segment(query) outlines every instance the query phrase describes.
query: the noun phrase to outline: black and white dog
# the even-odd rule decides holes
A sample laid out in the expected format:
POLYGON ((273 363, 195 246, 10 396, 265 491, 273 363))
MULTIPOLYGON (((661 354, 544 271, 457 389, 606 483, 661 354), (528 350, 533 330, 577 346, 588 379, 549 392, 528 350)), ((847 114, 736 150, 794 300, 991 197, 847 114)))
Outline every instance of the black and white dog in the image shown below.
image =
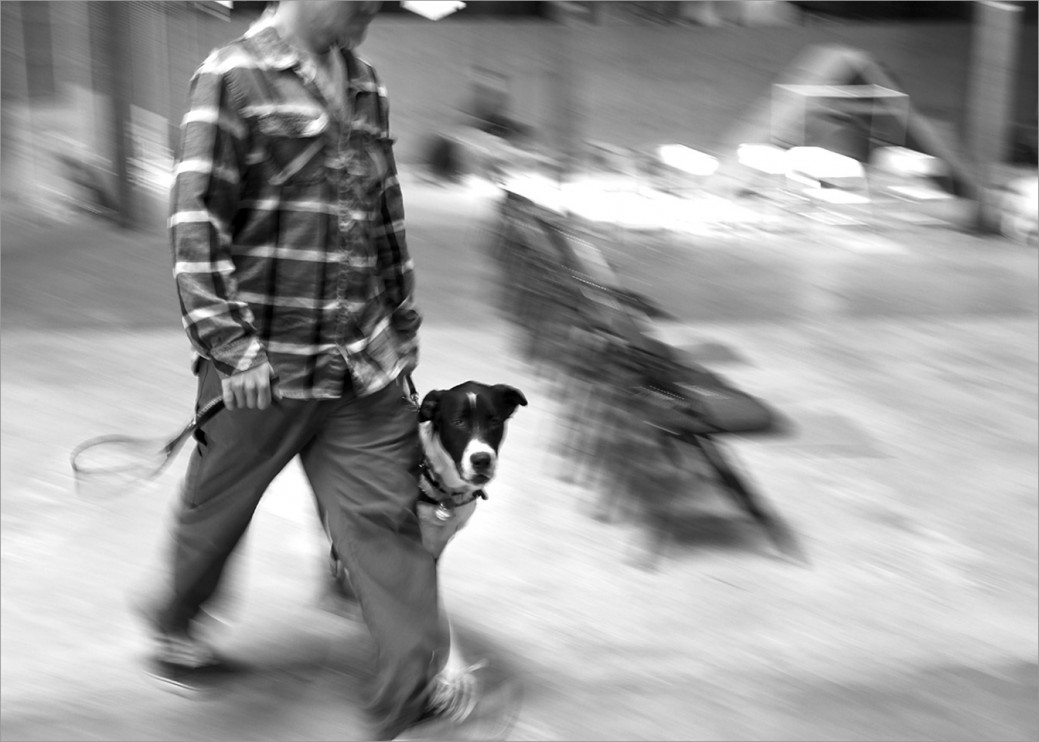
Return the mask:
POLYGON ((449 541, 467 522, 473 513, 478 499, 487 499, 483 488, 495 477, 499 450, 504 437, 506 422, 518 406, 525 406, 528 402, 519 390, 503 384, 490 386, 470 381, 450 389, 430 391, 423 399, 418 412, 419 430, 424 456, 420 471, 418 512, 425 546, 438 560, 449 541))
MULTIPOLYGON (((424 454, 420 469, 417 509, 423 544, 438 561, 447 544, 472 516, 479 499, 486 499, 484 488, 494 478, 507 422, 518 406, 527 406, 527 400, 520 390, 504 384, 490 385, 469 381, 447 390, 432 390, 425 395, 418 409, 419 434, 424 454)), ((438 686, 472 682, 467 676, 468 669, 451 629, 451 649, 446 665, 437 678, 438 686)), ((348 577, 332 551, 332 570, 345 592, 349 595, 348 577)))

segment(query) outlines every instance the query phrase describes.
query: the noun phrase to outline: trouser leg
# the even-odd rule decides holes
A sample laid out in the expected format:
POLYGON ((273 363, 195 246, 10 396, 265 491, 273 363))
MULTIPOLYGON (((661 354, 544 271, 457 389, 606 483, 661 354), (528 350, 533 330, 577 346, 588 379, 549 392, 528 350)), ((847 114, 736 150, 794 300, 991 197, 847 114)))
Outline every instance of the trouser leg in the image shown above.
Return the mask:
POLYGON ((420 448, 414 411, 396 385, 366 397, 343 399, 326 418, 316 436, 301 453, 302 464, 316 496, 325 527, 340 558, 344 562, 379 654, 371 710, 385 735, 392 736, 420 714, 428 682, 446 654, 446 638, 441 636, 438 617, 436 568, 433 558, 422 545, 415 506, 420 448))
MULTIPOLYGON (((215 593, 228 560, 245 531, 266 488, 311 436, 319 415, 318 403, 282 399, 264 411, 243 409, 220 412, 196 434, 197 445, 192 452, 174 520, 172 538, 172 573, 168 594, 159 608, 157 618, 162 628, 168 631, 179 631, 187 628, 203 606, 215 593)), ((220 377, 207 362, 199 371, 199 402, 205 402, 220 394, 220 377)))

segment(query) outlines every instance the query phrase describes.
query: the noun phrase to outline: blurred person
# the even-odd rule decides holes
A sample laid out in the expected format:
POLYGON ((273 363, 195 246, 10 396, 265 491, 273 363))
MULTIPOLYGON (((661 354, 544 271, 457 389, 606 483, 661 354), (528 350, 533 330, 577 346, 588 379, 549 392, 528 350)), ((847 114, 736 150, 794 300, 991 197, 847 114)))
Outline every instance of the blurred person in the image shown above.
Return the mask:
POLYGON ((170 231, 175 280, 186 332, 193 347, 199 406, 221 394, 227 408, 199 429, 173 523, 170 585, 144 612, 156 644, 153 659, 161 674, 198 679, 228 666, 197 634, 198 620, 269 483, 298 454, 326 530, 346 568, 378 653, 370 710, 377 738, 392 738, 418 720, 444 712, 431 698, 431 685, 448 652, 448 639, 439 621, 436 564, 422 544, 415 509, 420 451, 416 415, 400 383, 417 365, 420 316, 413 301, 414 277, 403 225, 404 212, 388 128, 388 101, 372 66, 354 54, 381 3, 314 1, 274 5, 240 38, 213 52, 192 76, 189 110, 183 121, 171 206, 170 231))

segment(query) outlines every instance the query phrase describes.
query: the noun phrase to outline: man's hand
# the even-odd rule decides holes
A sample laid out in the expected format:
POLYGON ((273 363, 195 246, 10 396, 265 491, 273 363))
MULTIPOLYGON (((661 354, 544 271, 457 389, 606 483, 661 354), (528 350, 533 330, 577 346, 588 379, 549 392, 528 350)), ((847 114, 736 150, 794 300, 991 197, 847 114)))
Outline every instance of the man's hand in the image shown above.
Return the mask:
POLYGON ((281 399, 281 394, 276 385, 276 380, 273 368, 268 362, 244 372, 240 372, 222 380, 222 387, 224 403, 227 410, 233 410, 237 408, 255 409, 264 410, 270 406, 272 399, 281 399))

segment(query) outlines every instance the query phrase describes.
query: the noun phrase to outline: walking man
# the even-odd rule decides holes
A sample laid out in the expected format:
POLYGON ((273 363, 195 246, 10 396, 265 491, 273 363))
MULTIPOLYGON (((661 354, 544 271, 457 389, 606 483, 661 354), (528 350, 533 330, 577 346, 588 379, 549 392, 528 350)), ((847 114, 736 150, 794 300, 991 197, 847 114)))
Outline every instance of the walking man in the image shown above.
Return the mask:
POLYGON ((194 74, 177 162, 170 223, 175 278, 186 331, 194 350, 199 404, 222 395, 227 408, 198 430, 174 524, 169 589, 146 615, 157 643, 155 661, 168 672, 203 672, 220 667, 220 657, 197 635, 197 617, 219 588, 222 572, 271 480, 298 455, 334 548, 344 562, 379 654, 370 708, 376 739, 390 739, 430 711, 430 684, 449 649, 438 619, 437 577, 433 559, 422 546, 415 508, 420 451, 415 414, 399 382, 416 366, 419 316, 414 304, 414 279, 403 226, 404 212, 388 128, 388 101, 372 67, 355 54, 380 3, 314 1, 281 2, 239 39, 212 53, 194 74))

